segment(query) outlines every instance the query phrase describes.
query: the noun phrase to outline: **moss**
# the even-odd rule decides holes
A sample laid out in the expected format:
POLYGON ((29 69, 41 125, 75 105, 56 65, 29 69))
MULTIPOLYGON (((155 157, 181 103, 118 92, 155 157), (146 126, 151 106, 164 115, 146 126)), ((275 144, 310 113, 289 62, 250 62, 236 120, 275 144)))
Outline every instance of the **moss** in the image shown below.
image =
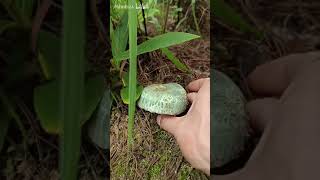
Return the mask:
POLYGON ((181 180, 185 180, 189 179, 189 177, 192 171, 192 167, 188 166, 187 164, 183 164, 179 172, 178 179, 181 180))
POLYGON ((152 180, 154 179, 155 180, 160 178, 161 176, 162 165, 161 164, 157 164, 155 165, 149 170, 148 175, 149 173, 149 178, 152 180))
POLYGON ((158 142, 163 141, 169 141, 170 139, 170 137, 167 132, 166 132, 162 130, 160 131, 158 131, 156 135, 156 141, 160 141, 158 142))
POLYGON ((116 173, 116 177, 119 178, 124 178, 124 177, 126 173, 126 163, 120 162, 116 165, 118 166, 112 167, 111 166, 112 172, 113 170, 115 175, 116 173))
POLYGON ((122 160, 118 162, 116 166, 112 167, 111 166, 111 170, 115 173, 111 173, 118 179, 125 179, 125 177, 129 177, 133 175, 134 171, 134 169, 133 169, 128 166, 127 159, 122 159, 122 160))
MULTIPOLYGON (((165 166, 167 165, 169 157, 167 156, 170 154, 166 153, 165 154, 161 156, 160 160, 152 166, 148 172, 149 176, 149 177, 151 180, 154 179, 154 180, 161 179, 161 173, 165 166)), ((160 156, 159 154, 158 156, 160 156)))

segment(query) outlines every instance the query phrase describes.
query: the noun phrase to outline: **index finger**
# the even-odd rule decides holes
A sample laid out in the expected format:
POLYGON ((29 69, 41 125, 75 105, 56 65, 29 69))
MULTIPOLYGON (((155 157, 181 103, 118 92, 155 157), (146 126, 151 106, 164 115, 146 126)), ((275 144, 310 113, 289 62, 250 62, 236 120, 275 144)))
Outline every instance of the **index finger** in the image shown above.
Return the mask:
POLYGON ((302 70, 312 63, 320 59, 320 51, 313 52, 305 53, 289 55, 259 66, 248 76, 248 82, 251 89, 256 93, 266 95, 281 95, 286 89, 289 85, 302 70))
POLYGON ((193 81, 192 82, 188 84, 187 89, 190 91, 196 92, 200 90, 199 89, 203 86, 205 82, 209 81, 209 78, 204 78, 200 79, 193 81))

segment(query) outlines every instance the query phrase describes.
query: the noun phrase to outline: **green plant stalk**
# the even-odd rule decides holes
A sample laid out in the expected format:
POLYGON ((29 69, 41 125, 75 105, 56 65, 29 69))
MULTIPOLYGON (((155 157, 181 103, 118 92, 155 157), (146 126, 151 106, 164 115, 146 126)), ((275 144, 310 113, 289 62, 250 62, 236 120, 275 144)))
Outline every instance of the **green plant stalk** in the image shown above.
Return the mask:
MULTIPOLYGON (((135 113, 136 103, 136 87, 137 65, 137 13, 135 8, 129 8, 128 12, 129 34, 129 58, 130 56, 129 63, 129 111, 128 132, 128 149, 130 150, 132 146, 133 142, 134 117, 135 113)), ((136 6, 135 1, 136 0, 129 0, 128 3, 129 7, 134 7, 136 6)))
POLYGON ((78 164, 80 153, 80 142, 81 128, 82 112, 84 92, 84 67, 85 53, 84 55, 85 47, 85 0, 65 0, 63 3, 63 24, 62 57, 60 93, 61 102, 60 119, 62 130, 60 145, 60 178, 64 180, 73 180, 77 179, 78 164))

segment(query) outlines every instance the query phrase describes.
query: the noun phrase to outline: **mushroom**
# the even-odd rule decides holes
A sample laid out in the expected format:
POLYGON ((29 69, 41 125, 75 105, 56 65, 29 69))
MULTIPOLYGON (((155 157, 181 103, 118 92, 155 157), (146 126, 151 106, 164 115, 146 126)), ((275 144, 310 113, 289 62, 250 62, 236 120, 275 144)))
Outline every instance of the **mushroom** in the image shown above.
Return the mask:
POLYGON ((245 110, 245 99, 241 91, 235 83, 226 75, 218 71, 213 69, 211 73, 212 73, 212 80, 213 85, 211 91, 211 120, 212 124, 211 129, 211 142, 212 146, 211 151, 211 155, 213 156, 213 160, 211 166, 212 168, 220 167, 237 158, 240 156, 244 149, 248 139, 248 117, 245 110))
POLYGON ((138 102, 138 105, 140 108, 153 113, 171 115, 176 115, 180 114, 185 111, 188 104, 187 95, 187 94, 184 88, 180 85, 176 83, 169 83, 167 84, 153 84, 148 86, 143 89, 141 96, 138 102))

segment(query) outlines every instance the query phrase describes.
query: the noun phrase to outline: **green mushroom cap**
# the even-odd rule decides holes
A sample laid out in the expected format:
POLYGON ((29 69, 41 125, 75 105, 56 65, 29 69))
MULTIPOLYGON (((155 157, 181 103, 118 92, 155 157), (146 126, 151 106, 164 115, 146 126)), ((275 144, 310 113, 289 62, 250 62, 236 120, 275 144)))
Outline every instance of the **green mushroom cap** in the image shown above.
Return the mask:
POLYGON ((213 157, 211 168, 220 167, 235 159, 240 156, 244 149, 248 139, 248 117, 245 110, 245 99, 241 91, 233 81, 227 76, 221 72, 216 70, 212 70, 212 79, 213 83, 211 91, 211 120, 212 125, 211 132, 211 142, 212 146, 211 150, 211 154, 213 157))
POLYGON ((167 84, 155 84, 145 87, 142 92, 141 96, 138 102, 138 105, 140 108, 153 113, 171 115, 176 115, 180 114, 185 111, 188 104, 187 95, 187 94, 184 88, 180 85, 176 83, 169 83, 167 84))

